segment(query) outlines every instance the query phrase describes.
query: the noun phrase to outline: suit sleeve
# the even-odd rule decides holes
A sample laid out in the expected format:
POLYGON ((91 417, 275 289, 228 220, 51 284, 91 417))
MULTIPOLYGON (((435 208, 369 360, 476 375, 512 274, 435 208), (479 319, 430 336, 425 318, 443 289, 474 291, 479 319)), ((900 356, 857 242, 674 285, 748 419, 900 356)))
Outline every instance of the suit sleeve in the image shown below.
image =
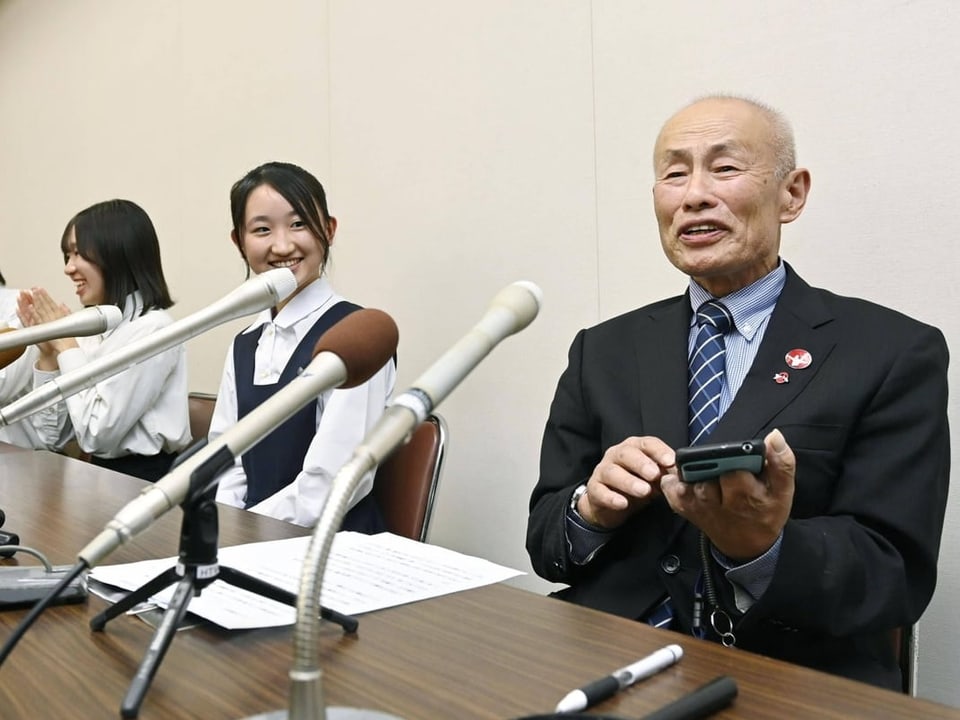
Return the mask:
POLYGON ((564 524, 570 498, 577 485, 586 481, 603 454, 597 420, 584 394, 581 378, 584 332, 580 331, 574 340, 568 353, 568 366, 559 379, 542 440, 540 463, 540 478, 531 496, 526 547, 536 574, 554 582, 574 582, 581 568, 570 562, 564 524))
POLYGON ((874 393, 864 399, 862 410, 852 420, 833 494, 824 513, 811 517, 790 519, 785 527, 778 566, 769 588, 747 616, 754 619, 772 617, 789 626, 838 636, 877 631, 916 622, 928 603, 935 587, 937 559, 946 505, 950 456, 947 404, 948 351, 942 334, 933 327, 923 326, 899 345, 874 393))

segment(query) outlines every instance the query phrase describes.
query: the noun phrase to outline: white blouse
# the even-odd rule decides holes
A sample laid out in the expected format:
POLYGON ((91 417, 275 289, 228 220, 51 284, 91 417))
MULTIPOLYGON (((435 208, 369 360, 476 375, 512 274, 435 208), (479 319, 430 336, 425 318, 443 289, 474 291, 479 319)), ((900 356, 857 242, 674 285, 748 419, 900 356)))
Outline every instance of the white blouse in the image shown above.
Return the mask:
MULTIPOLYGON (((317 523, 334 477, 385 410, 387 401, 394 388, 396 371, 395 364, 390 361, 369 380, 355 388, 328 390, 318 397, 316 419, 317 430, 304 459, 302 469, 293 482, 251 508, 255 512, 308 527, 317 523)), ((301 340, 325 312, 343 299, 333 290, 324 276, 302 289, 273 319, 270 310, 263 311, 243 333, 249 333, 264 325, 254 358, 254 385, 275 384, 301 340)), ((217 400, 210 426, 209 439, 213 440, 237 422, 237 401, 233 343, 227 353, 217 400)), ((218 502, 238 507, 244 507, 247 481, 240 459, 220 477, 216 498, 218 502)), ((371 491, 373 476, 371 472, 359 486, 352 500, 353 505, 371 491)))
MULTIPOLYGON (((23 396, 33 388, 33 367, 40 353, 35 346, 29 346, 19 358, 5 368, 0 369, 0 406, 5 406, 23 396)), ((28 449, 48 449, 28 417, 10 425, 0 427, 0 441, 28 449)), ((49 449, 62 449, 58 447, 49 449)))
MULTIPOLYGON (((28 346, 22 355, 15 361, 4 368, 0 368, 0 406, 5 406, 21 397, 32 389, 32 368, 39 354, 35 346, 28 346)), ((7 426, 0 427, 0 441, 31 449, 44 449, 44 444, 27 418, 7 426)), ((16 329, 22 328, 17 314, 16 302, 19 290, 7 288, 0 288, 0 325, 16 329)))
MULTIPOLYGON (((178 452, 190 443, 187 369, 185 347, 179 345, 143 361, 67 398, 63 401, 36 413, 29 418, 41 441, 47 447, 60 448, 73 436, 82 450, 103 458, 114 458, 132 454, 155 455, 161 452, 178 452)), ((33 370, 33 385, 38 387, 61 373, 70 372, 169 326, 174 320, 165 310, 150 310, 141 317, 142 299, 138 291, 126 297, 121 323, 103 335, 76 338, 79 346, 62 352, 57 356, 59 371, 33 370)))

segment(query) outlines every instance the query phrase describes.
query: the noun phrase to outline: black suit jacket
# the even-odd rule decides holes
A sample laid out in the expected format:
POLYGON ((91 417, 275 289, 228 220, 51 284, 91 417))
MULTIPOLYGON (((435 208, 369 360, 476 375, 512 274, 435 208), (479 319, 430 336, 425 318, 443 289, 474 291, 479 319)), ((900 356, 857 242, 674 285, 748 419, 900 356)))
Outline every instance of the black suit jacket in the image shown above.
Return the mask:
MULTIPOLYGON (((742 440, 779 428, 797 456, 796 490, 790 518, 785 528, 777 568, 766 592, 742 617, 737 613, 721 568, 712 569, 726 607, 735 618, 738 647, 893 688, 901 685, 890 631, 917 621, 932 596, 949 477, 949 436, 946 413, 948 351, 939 330, 872 303, 811 288, 788 267, 786 281, 756 357, 733 402, 713 432, 710 442, 742 440), (807 369, 789 369, 784 356, 793 349, 809 350, 813 360, 807 369), (778 384, 773 376, 787 370, 790 382, 778 384)), ((560 378, 543 438, 540 479, 532 495, 526 545, 535 571, 546 579, 571 585, 559 594, 569 600, 627 617, 642 618, 667 592, 674 600, 681 630, 689 630, 694 583, 700 571, 697 530, 673 513, 662 498, 632 517, 590 562, 580 567, 569 561, 564 518, 573 488, 587 480, 606 449, 630 436, 655 435, 674 448, 687 444, 687 352, 691 310, 687 295, 646 306, 579 333, 570 348, 568 367, 560 378)))

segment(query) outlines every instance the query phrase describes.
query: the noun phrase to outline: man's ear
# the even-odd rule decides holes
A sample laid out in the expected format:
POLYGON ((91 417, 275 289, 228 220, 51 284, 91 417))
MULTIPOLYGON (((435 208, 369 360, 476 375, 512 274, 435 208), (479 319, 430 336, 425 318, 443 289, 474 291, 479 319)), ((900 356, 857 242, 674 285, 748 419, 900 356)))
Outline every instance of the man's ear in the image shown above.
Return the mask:
POLYGON ((804 168, 797 168, 790 172, 783 182, 782 189, 782 203, 780 215, 780 221, 785 224, 793 221, 799 216, 804 208, 811 185, 811 177, 809 171, 804 168))

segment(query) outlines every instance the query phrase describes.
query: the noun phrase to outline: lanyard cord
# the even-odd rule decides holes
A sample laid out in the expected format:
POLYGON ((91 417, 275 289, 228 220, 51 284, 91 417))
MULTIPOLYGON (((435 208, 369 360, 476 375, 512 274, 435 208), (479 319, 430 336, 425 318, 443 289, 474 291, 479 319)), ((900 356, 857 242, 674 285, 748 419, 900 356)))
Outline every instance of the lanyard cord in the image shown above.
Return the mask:
POLYGON ((705 637, 706 632, 702 625, 703 594, 711 608, 709 618, 710 625, 720 638, 721 643, 726 647, 735 646, 736 638, 733 632, 734 624, 728 613, 719 606, 715 587, 713 581, 709 557, 708 542, 705 534, 701 530, 699 540, 699 546, 702 569, 695 586, 692 629, 694 636, 701 638, 705 637))

